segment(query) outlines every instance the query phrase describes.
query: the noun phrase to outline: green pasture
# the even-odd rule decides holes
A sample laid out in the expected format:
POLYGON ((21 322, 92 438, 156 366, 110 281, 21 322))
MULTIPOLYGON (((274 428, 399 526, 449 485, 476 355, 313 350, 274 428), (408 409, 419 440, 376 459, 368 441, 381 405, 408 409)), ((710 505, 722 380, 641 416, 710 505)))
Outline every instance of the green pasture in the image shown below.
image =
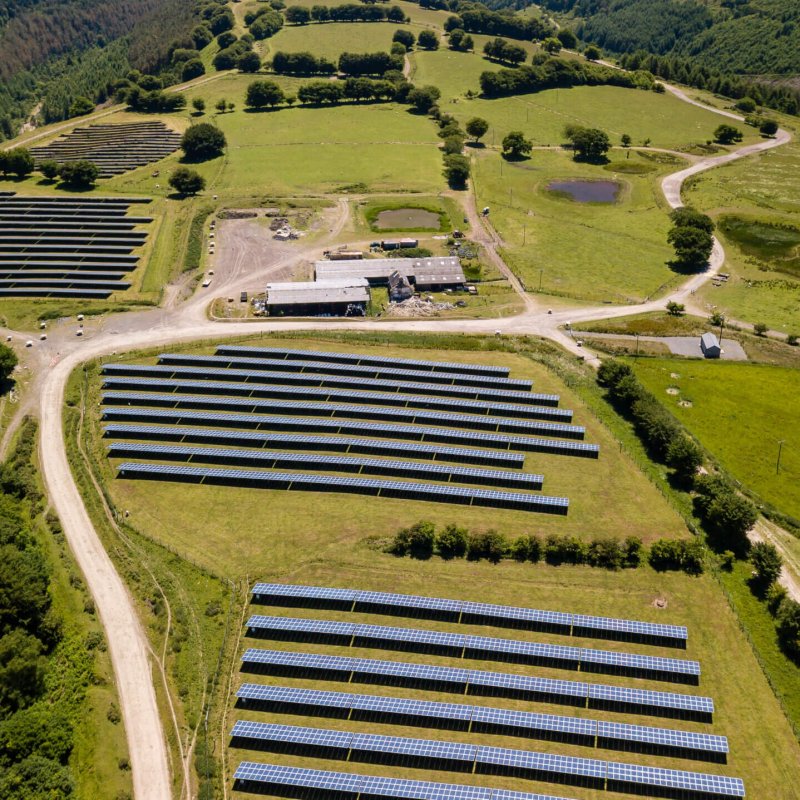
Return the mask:
POLYGON ((266 40, 268 51, 267 57, 278 51, 290 52, 309 51, 318 57, 324 57, 336 62, 342 52, 367 52, 386 51, 390 49, 394 31, 405 26, 392 22, 382 22, 360 23, 314 23, 300 26, 286 25, 274 36, 266 40))
MULTIPOLYGON (((503 255, 507 262, 521 278, 529 291, 537 291, 541 283, 542 292, 587 300, 620 303, 640 302, 679 282, 680 278, 666 266, 672 252, 666 241, 669 222, 658 187, 657 173, 633 174, 619 172, 596 165, 575 162, 568 152, 552 149, 533 151, 530 159, 518 162, 505 162, 496 151, 478 152, 473 161, 473 173, 478 206, 489 206, 491 221, 504 241, 503 255), (614 204, 584 204, 561 198, 546 191, 546 186, 554 179, 617 180, 622 186, 620 199, 614 204)), ((630 159, 643 164, 651 164, 634 153, 630 159)), ((629 169, 627 159, 621 168, 629 169)))
POLYGON ((698 439, 731 475, 780 511, 800 519, 800 436, 797 432, 797 421, 800 415, 800 373, 795 369, 720 361, 691 361, 675 359, 640 359, 635 365, 637 376, 698 439), (776 465, 780 440, 783 441, 779 472, 776 465), (679 406, 680 400, 689 400, 691 407, 679 406), (667 388, 678 388, 678 394, 667 394, 667 388))
MULTIPOLYGON (((789 144, 691 178, 684 192, 687 202, 717 217, 731 215, 772 225, 787 225, 800 229, 800 182, 796 179, 800 171, 800 145, 794 140, 789 144)), ((787 253, 759 252, 738 238, 720 232, 726 252, 726 270, 731 273, 731 279, 721 287, 705 286, 698 295, 708 304, 716 306, 730 317, 754 323, 764 322, 771 328, 790 333, 800 332, 800 274, 787 263, 787 253)))
MULTIPOLYGON (((424 27, 435 28, 442 32, 444 22, 452 12, 447 11, 421 8, 419 4, 405 0, 397 0, 397 2, 392 2, 391 5, 399 5, 410 19, 410 25, 424 27)), ((314 5, 319 4, 319 0, 297 0, 286 5, 298 5, 310 8, 314 5)), ((323 4, 333 8, 350 3, 353 0, 326 0, 323 4)), ((402 27, 401 23, 357 23, 364 26, 377 25, 391 25, 393 30, 398 27, 402 27)), ((333 23, 334 28, 349 23, 333 23)), ((297 26, 308 28, 311 24, 307 26, 297 26)), ((295 27, 290 25, 286 28, 295 27)))

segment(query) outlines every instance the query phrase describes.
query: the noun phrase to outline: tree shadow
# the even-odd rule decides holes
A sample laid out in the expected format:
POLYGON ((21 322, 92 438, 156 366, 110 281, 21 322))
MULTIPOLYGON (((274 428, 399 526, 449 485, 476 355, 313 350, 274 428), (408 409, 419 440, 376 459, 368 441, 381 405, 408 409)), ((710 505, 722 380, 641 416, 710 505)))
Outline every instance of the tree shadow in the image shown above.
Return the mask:
POLYGON ((575 162, 598 166, 603 166, 611 162, 605 154, 598 156, 583 155, 573 151, 573 159, 575 162))
POLYGON ((511 163, 518 163, 531 160, 531 156, 530 155, 511 153, 512 152, 505 153, 505 152, 500 155, 506 162, 511 163))
POLYGON ((674 273, 682 275, 698 275, 706 272, 709 268, 708 261, 703 265, 683 261, 679 259, 673 259, 665 263, 674 273))
POLYGON ((469 141, 465 143, 465 146, 474 149, 485 149, 486 146, 485 143, 478 141, 469 141))

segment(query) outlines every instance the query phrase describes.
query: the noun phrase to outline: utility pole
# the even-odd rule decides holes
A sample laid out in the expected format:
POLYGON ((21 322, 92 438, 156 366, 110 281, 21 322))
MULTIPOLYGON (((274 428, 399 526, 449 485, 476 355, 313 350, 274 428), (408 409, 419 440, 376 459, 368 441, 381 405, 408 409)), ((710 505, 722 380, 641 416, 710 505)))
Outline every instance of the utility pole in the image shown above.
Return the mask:
POLYGON ((539 292, 543 291, 542 290, 543 274, 543 268, 540 268, 540 271, 539 292))
POLYGON ((786 440, 778 440, 778 450, 776 466, 776 475, 778 475, 780 470, 780 464, 782 451, 782 447, 785 441, 786 440))

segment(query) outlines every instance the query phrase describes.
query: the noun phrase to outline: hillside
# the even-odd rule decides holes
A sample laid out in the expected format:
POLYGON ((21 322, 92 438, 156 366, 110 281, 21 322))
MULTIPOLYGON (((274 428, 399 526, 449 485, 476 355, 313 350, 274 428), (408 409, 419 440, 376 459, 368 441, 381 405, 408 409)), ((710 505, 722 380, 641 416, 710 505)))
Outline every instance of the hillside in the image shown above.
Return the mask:
POLYGON ((720 3, 700 0, 545 0, 540 4, 550 10, 574 15, 581 37, 617 54, 642 50, 662 55, 669 54, 691 57, 701 65, 726 73, 791 76, 800 73, 800 6, 793 0, 724 0, 720 3))

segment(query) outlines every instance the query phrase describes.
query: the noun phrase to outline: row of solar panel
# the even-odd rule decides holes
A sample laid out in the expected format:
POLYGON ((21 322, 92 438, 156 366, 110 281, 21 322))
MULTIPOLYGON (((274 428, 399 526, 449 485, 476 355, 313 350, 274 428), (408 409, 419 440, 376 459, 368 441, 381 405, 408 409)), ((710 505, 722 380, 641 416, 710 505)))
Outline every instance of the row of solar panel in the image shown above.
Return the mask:
POLYGON ((434 372, 446 372, 507 377, 510 371, 508 367, 475 365, 469 363, 406 359, 393 357, 323 351, 313 351, 278 348, 261 348, 233 345, 221 345, 216 348, 218 354, 247 356, 265 358, 276 358, 362 365, 367 366, 389 366, 399 370, 426 370, 434 372))
POLYGON ((137 216, 127 216, 125 209, 103 211, 93 210, 49 210, 45 208, 34 210, 4 210, 0 205, 0 223, 12 223, 19 224, 29 222, 38 223, 42 222, 72 225, 76 227, 107 223, 123 223, 127 225, 147 224, 153 221, 153 217, 137 216))
POLYGON ((335 680, 352 683, 386 684, 466 695, 504 697, 622 713, 635 713, 667 718, 689 719, 701 722, 712 722, 714 708, 713 700, 709 697, 588 683, 580 681, 560 680, 523 675, 392 661, 250 648, 242 655, 243 671, 294 678, 305 677, 321 680, 335 680))
POLYGON ((225 355, 208 356, 171 354, 161 354, 158 359, 160 364, 193 365, 202 365, 214 368, 226 368, 237 367, 284 372, 313 373, 356 376, 366 379, 395 379, 401 376, 403 380, 408 381, 451 385, 474 386, 522 391, 530 391, 533 382, 527 380, 500 378, 485 376, 470 375, 465 373, 436 373, 418 370, 404 370, 400 373, 390 367, 375 367, 335 364, 328 362, 315 362, 275 359, 264 359, 225 355))
POLYGON ((110 424, 104 427, 104 435, 109 438, 140 439, 188 443, 244 446, 252 448, 276 448, 368 454, 388 456, 401 456, 428 461, 491 465, 519 469, 524 465, 524 455, 507 451, 498 451, 451 447, 404 442, 400 443, 372 438, 309 436, 298 434, 264 433, 252 431, 237 431, 161 426, 110 424))
POLYGON ((725 763, 729 749, 727 737, 692 732, 481 706, 414 700, 404 698, 356 694, 245 683, 237 691, 239 706, 260 710, 309 716, 339 717, 344 719, 403 725, 409 725, 548 740, 584 746, 646 753, 725 763))
POLYGON ((324 620, 258 615, 252 615, 246 623, 249 635, 293 641, 315 641, 348 646, 390 649, 483 660, 495 660, 596 673, 615 674, 681 683, 698 684, 701 666, 695 661, 599 650, 508 639, 439 632, 430 630, 371 625, 324 620))
POLYGON ((194 392, 203 395, 241 396, 251 398, 285 398, 315 400, 331 403, 361 403, 367 405, 415 408, 442 409, 464 413, 486 415, 497 415, 513 418, 571 421, 573 415, 571 410, 531 405, 519 405, 436 397, 428 397, 417 394, 385 393, 352 389, 289 386, 270 384, 257 385, 251 382, 235 382, 142 377, 104 377, 102 388, 110 390, 120 390, 166 392, 194 392))
MULTIPOLYGON (((158 377, 205 380, 212 378, 216 381, 236 381, 244 383, 295 385, 318 387, 364 388, 365 384, 354 377, 306 373, 277 372, 250 370, 208 368, 203 366, 184 366, 125 364, 103 364, 102 373, 108 375, 147 377, 158 377)), ((468 400, 498 401, 503 403, 534 404, 551 407, 558 406, 560 396, 552 394, 537 394, 531 392, 464 386, 409 382, 398 379, 370 380, 367 385, 370 390, 385 392, 400 392, 458 398, 468 400)))
POLYGON ((121 444, 117 443, 109 446, 107 455, 114 458, 136 458, 156 460, 231 465, 276 469, 295 469, 319 471, 332 471, 438 480, 443 481, 534 490, 541 490, 543 482, 543 475, 404 461, 295 453, 161 445, 121 444))
POLYGON ((256 583, 251 591, 254 602, 299 607, 321 607, 367 613, 381 613, 402 616, 424 618, 467 624, 494 625, 568 635, 637 642, 685 648, 688 636, 687 627, 611 618, 412 595, 290 584, 256 583))
POLYGON ((53 205, 61 207, 68 207, 72 206, 81 208, 95 206, 105 207, 112 206, 127 206, 134 204, 151 202, 151 198, 143 197, 131 197, 93 196, 85 198, 78 198, 65 195, 41 196, 35 196, 19 195, 12 192, 0 194, 0 207, 53 205))
POLYGON ((138 392, 107 391, 102 396, 102 404, 107 405, 221 410, 243 413, 267 413, 340 419, 353 419, 390 422, 426 426, 446 425, 455 429, 484 431, 490 433, 505 432, 526 434, 547 434, 558 437, 580 440, 584 438, 586 428, 579 426, 528 420, 509 420, 502 418, 452 414, 412 409, 385 408, 368 406, 267 399, 219 397, 138 392))
POLYGON ((303 418, 249 414, 240 414, 171 409, 119 407, 105 407, 102 412, 103 420, 181 425, 199 425, 218 426, 256 430, 273 430, 350 435, 477 446, 527 452, 549 453, 591 458, 599 458, 599 445, 579 441, 512 436, 501 434, 433 427, 396 425, 343 419, 303 418))
POLYGON ((570 502, 565 498, 445 485, 297 473, 223 469, 123 462, 118 469, 118 477, 130 479, 147 479, 244 487, 309 491, 345 492, 387 498, 401 498, 466 505, 566 515, 570 502))
POLYGON ((506 789, 492 789, 455 784, 450 784, 336 772, 241 761, 234 775, 235 786, 238 790, 277 794, 281 796, 346 800, 472 800, 563 800, 563 798, 514 791, 506 789))
POLYGON ((701 797, 744 797, 744 785, 740 779, 720 775, 650 767, 633 764, 482 745, 473 745, 450 741, 430 740, 237 720, 231 733, 233 746, 244 746, 354 761, 366 760, 422 768, 508 775, 616 791, 646 790, 649 796, 672 796, 678 791, 701 797))

